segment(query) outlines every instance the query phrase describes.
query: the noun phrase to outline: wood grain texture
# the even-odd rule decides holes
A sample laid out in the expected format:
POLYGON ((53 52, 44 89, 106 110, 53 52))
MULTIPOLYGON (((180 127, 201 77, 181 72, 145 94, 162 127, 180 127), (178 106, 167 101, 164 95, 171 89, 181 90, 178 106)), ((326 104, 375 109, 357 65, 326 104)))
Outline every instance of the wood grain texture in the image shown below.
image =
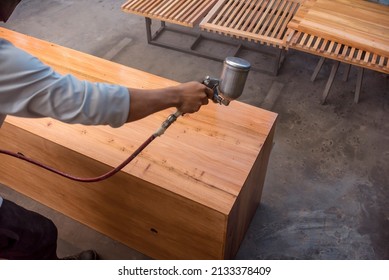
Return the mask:
POLYGON ((130 0, 122 5, 122 11, 150 18, 190 27, 194 27, 212 7, 217 1, 217 0, 163 0, 130 0))
POLYGON ((385 73, 389 73, 389 7, 382 5, 359 0, 354 1, 340 0, 329 1, 327 0, 309 0, 304 3, 288 26, 289 27, 286 44, 289 47, 317 55, 377 71, 385 73))
POLYGON ((296 12, 299 6, 301 1, 295 0, 253 0, 249 1, 245 0, 219 0, 219 1, 200 24, 200 27, 205 30, 252 41, 269 44, 278 47, 284 47, 284 37, 286 33, 288 23, 296 12))
MULTIPOLYGON (((238 102, 232 102, 228 107, 212 104, 205 106, 197 113, 179 118, 162 137, 158 138, 121 172, 108 180, 91 184, 76 183, 0 154, 1 182, 103 233, 155 258, 231 258, 236 251, 259 202, 277 114, 238 102), (236 226, 241 231, 236 239, 232 240, 227 237, 228 228, 236 226), (237 207, 237 201, 247 201, 237 207), (233 220, 230 216, 232 212, 236 213, 233 220), (152 228, 159 233, 153 234, 152 228)), ((169 109, 116 129, 104 126, 69 125, 49 118, 35 119, 25 119, 8 116, 0 134, 1 147, 17 151, 52 165, 71 174, 88 177, 99 175, 118 165, 132 153, 162 122, 174 109, 169 109)), ((61 73, 70 73, 82 79, 119 84, 134 88, 157 88, 177 84, 172 81, 5 29, 0 27, 0 37, 4 38, 39 58, 61 73)))

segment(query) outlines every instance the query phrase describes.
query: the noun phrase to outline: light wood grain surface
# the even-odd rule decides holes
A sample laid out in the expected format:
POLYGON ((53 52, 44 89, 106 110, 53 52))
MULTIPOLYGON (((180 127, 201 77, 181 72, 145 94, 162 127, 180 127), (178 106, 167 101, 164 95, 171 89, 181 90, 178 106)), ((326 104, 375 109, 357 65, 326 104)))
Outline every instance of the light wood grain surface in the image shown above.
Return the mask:
POLYGON ((194 0, 188 0, 184 1, 180 0, 130 0, 122 5, 122 10, 126 12, 135 14, 154 19, 160 20, 190 27, 194 27, 212 7, 218 0, 202 0, 198 1, 194 0))
POLYGON ((252 41, 269 44, 278 47, 284 47, 284 37, 286 33, 287 25, 299 7, 301 1, 297 0, 283 0, 261 1, 253 0, 249 1, 239 0, 220 0, 208 14, 200 24, 200 27, 205 30, 252 41))
POLYGON ((307 0, 289 25, 292 29, 333 41, 383 56, 389 57, 389 6, 387 6, 362 0, 307 0))

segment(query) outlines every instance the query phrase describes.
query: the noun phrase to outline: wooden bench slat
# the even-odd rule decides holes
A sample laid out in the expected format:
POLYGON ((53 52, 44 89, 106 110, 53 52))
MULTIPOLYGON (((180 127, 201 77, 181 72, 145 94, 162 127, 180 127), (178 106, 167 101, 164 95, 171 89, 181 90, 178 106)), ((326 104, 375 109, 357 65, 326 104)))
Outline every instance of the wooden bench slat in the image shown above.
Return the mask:
POLYGON ((201 21, 206 14, 217 2, 217 0, 198 0, 200 1, 192 0, 154 0, 150 1, 144 0, 131 0, 122 5, 122 10, 126 12, 135 14, 150 18, 190 27, 194 27, 194 25, 201 21))
POLYGON ((352 47, 349 55, 349 59, 352 60, 354 57, 355 52, 356 48, 354 47, 352 47))
POLYGON ((255 5, 255 2, 253 1, 249 1, 250 4, 247 8, 246 6, 246 11, 244 15, 240 21, 237 28, 236 29, 244 30, 245 31, 252 20, 252 18, 255 14, 254 10, 255 11, 258 11, 257 14, 257 19, 258 19, 260 15, 260 11, 257 10, 262 6, 263 1, 258 1, 255 5))
POLYGON ((286 47, 287 26, 303 0, 248 0, 219 0, 214 9, 213 8, 200 24, 200 27, 205 30, 254 41, 280 47, 286 47))
POLYGON ((198 8, 197 13, 198 14, 193 13, 193 14, 188 16, 188 21, 191 22, 195 22, 197 18, 201 17, 201 18, 205 16, 208 12, 214 5, 214 1, 212 1, 210 0, 205 2, 198 8))
POLYGON ((335 42, 331 41, 333 42, 330 42, 329 46, 326 51, 326 53, 330 54, 330 52, 331 54, 334 48, 335 42))
POLYGON ((302 46, 303 46, 306 39, 308 35, 309 34, 303 34, 303 35, 299 43, 301 47, 302 46))
POLYGON ((146 0, 140 0, 138 4, 138 6, 137 10, 142 13, 147 11, 151 11, 163 1, 161 0, 148 1, 146 0))
POLYGON ((230 5, 228 5, 228 10, 227 8, 223 16, 220 21, 220 25, 225 27, 229 27, 230 21, 233 20, 233 15, 235 7, 236 1, 231 1, 230 5))
POLYGON ((249 12, 247 9, 247 7, 252 3, 248 1, 240 1, 239 4, 238 8, 237 6, 237 11, 238 13, 234 15, 233 20, 231 23, 230 27, 233 28, 239 28, 240 24, 244 19, 244 14, 249 12))
POLYGON ((183 3, 178 2, 180 1, 174 1, 168 0, 170 1, 166 1, 155 8, 155 10, 150 13, 153 14, 157 15, 161 17, 172 18, 174 18, 174 14, 178 11, 181 11, 178 9, 185 7, 188 3, 189 2, 183 3))
POLYGON ((284 33, 287 23, 287 19, 286 15, 288 14, 289 7, 291 4, 291 2, 283 2, 284 4, 281 11, 280 9, 279 11, 276 16, 277 16, 277 23, 272 30, 269 31, 272 33, 268 33, 267 36, 275 37, 276 38, 284 33))
POLYGON ((315 43, 313 47, 314 50, 318 50, 318 48, 322 40, 322 38, 318 37, 316 42, 315 43))
POLYGON ((329 58, 370 69, 376 71, 389 74, 388 62, 389 58, 369 51, 358 49, 354 47, 319 37, 299 31, 293 30, 289 32, 293 35, 287 40, 288 47, 324 57, 329 58))
POLYGON ((201 7, 201 6, 206 4, 206 2, 203 3, 199 2, 196 5, 192 6, 188 6, 185 10, 181 11, 179 15, 178 16, 179 18, 183 18, 184 21, 191 15, 195 14, 201 7))
POLYGON ((280 2, 281 1, 277 0, 278 1, 271 6, 269 4, 268 10, 269 10, 266 16, 266 20, 264 22, 262 26, 259 30, 259 32, 257 28, 254 32, 257 33, 265 35, 263 33, 266 29, 271 28, 272 24, 271 26, 272 17, 273 18, 276 11, 277 11, 277 7, 280 2))
POLYGON ((213 22, 213 24, 218 24, 222 26, 223 26, 223 22, 224 23, 227 16, 228 11, 233 3, 233 1, 229 0, 224 6, 220 12, 218 13, 213 22))
POLYGON ((248 31, 253 32, 251 33, 256 34, 258 29, 258 27, 259 29, 266 18, 271 4, 273 4, 274 0, 271 0, 271 2, 264 2, 264 5, 262 5, 260 10, 257 14, 255 20, 252 21, 249 26, 247 30, 248 31))
POLYGON ((277 36, 275 37, 278 39, 282 39, 282 38, 284 35, 288 24, 297 11, 300 6, 300 3, 297 1, 290 1, 290 6, 288 7, 287 18, 286 16, 282 26, 279 31, 277 36))

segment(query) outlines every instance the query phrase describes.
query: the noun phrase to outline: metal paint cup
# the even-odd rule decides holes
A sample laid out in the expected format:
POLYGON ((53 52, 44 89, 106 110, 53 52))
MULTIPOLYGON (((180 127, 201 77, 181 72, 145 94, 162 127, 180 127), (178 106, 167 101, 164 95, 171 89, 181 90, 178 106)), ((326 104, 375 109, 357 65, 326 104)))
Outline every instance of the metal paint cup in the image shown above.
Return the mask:
POLYGON ((219 87, 221 96, 225 99, 224 102, 228 105, 230 101, 234 100, 240 97, 243 91, 247 77, 249 71, 251 66, 249 62, 243 59, 236 57, 227 57, 224 61, 223 68, 220 80, 220 85, 219 87))

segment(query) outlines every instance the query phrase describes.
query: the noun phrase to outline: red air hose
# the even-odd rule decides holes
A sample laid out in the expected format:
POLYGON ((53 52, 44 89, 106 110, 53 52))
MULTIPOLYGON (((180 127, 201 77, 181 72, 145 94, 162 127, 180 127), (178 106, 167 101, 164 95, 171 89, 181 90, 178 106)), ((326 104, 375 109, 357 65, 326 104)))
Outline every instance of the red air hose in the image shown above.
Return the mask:
POLYGON ((51 167, 41 163, 37 161, 27 157, 21 153, 17 153, 1 149, 0 150, 0 154, 3 154, 18 158, 50 171, 64 177, 75 181, 91 183, 101 181, 106 179, 112 176, 124 168, 128 164, 144 149, 157 137, 162 135, 170 125, 176 121, 178 117, 182 115, 181 111, 176 111, 175 113, 170 115, 162 124, 155 133, 154 133, 136 150, 122 163, 118 166, 105 174, 97 177, 87 178, 83 178, 70 175, 51 167))
POLYGON ((101 181, 106 179, 112 176, 118 172, 122 169, 128 164, 145 148, 159 135, 153 134, 135 151, 122 163, 118 166, 110 171, 102 175, 97 177, 87 178, 83 178, 70 175, 63 172, 41 163, 33 159, 27 157, 20 153, 16 153, 5 150, 0 149, 0 153, 8 155, 28 162, 50 171, 57 174, 72 180, 76 181, 89 183, 101 181))

